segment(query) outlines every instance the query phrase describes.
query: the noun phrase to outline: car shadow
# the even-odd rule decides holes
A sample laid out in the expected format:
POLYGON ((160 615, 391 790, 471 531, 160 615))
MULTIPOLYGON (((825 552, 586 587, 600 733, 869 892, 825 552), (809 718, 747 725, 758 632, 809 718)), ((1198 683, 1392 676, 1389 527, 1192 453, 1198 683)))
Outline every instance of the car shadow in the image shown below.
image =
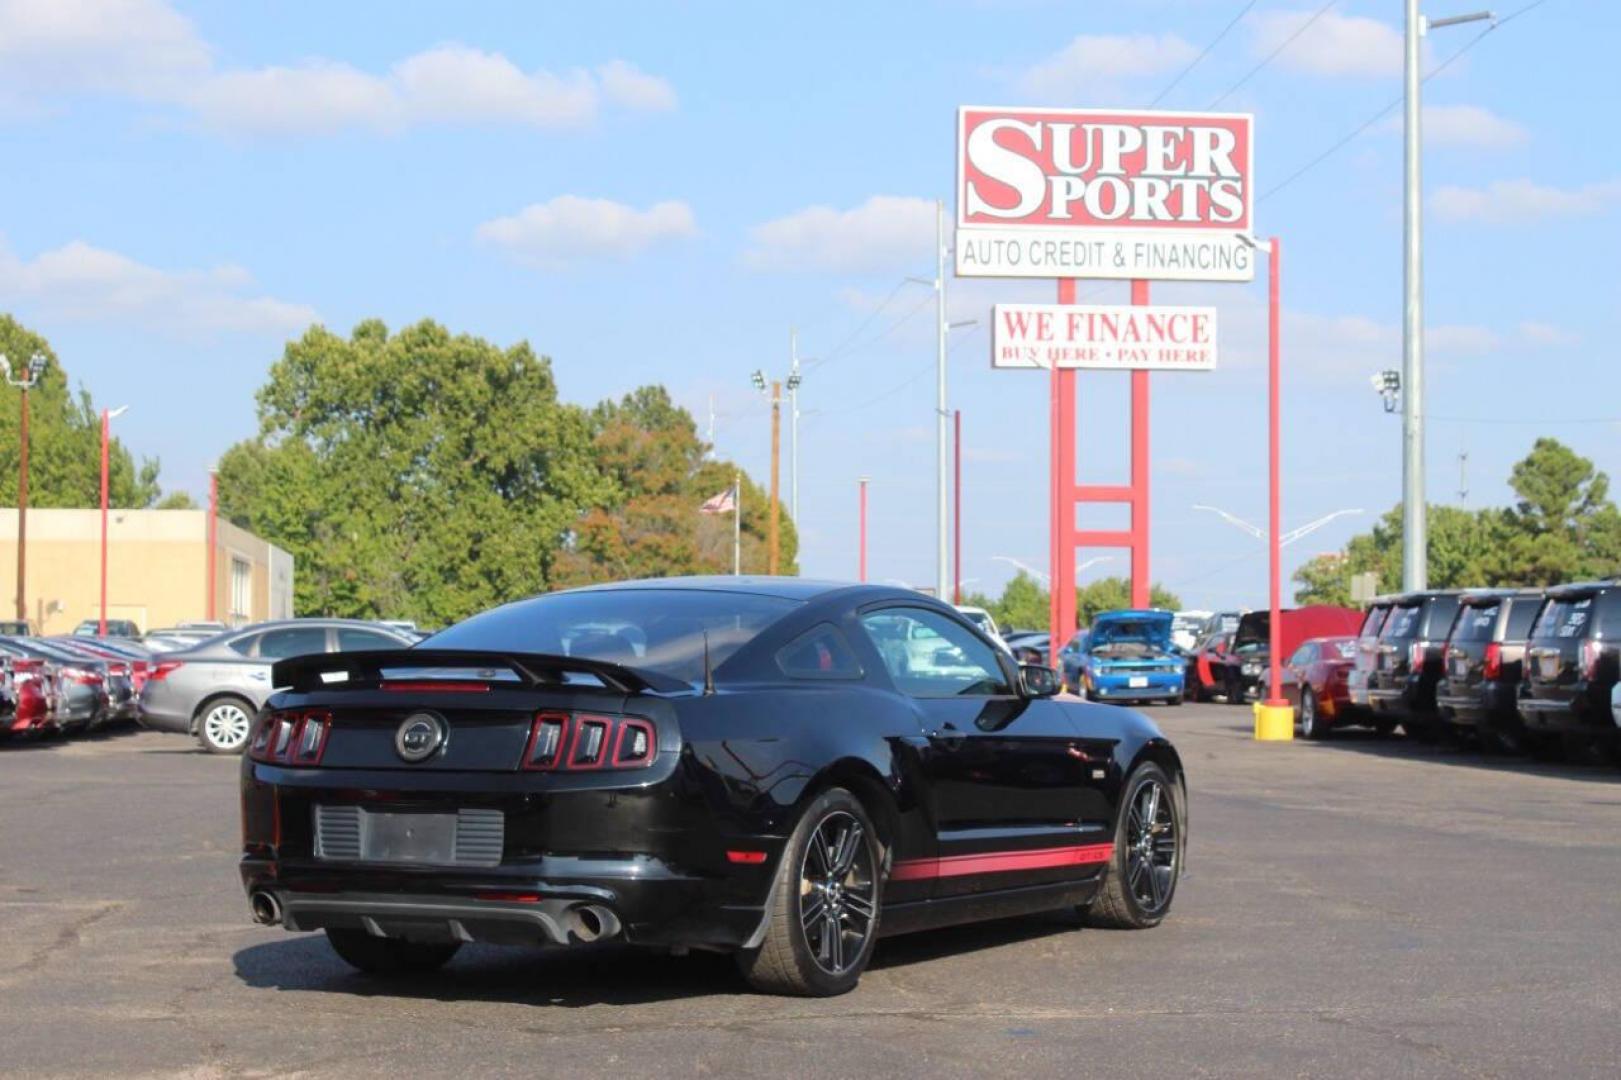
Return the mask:
MULTIPOLYGON (((287 992, 311 992, 438 1001, 471 1001, 576 1008, 604 1004, 633 1005, 690 998, 751 993, 730 956, 698 951, 680 957, 667 951, 612 944, 581 945, 565 949, 468 945, 440 971, 417 976, 379 977, 355 971, 335 955, 320 933, 294 935, 241 949, 232 956, 237 978, 248 987, 287 992)), ((1077 929, 1081 923, 1072 913, 1054 912, 966 925, 880 940, 870 963, 870 970, 896 969, 945 957, 1006 946, 1077 929)))
POLYGON ((1551 778, 1572 779, 1621 785, 1621 770, 1595 757, 1591 760, 1552 760, 1524 755, 1519 756, 1486 752, 1471 740, 1445 736, 1432 743, 1401 734, 1383 736, 1369 729, 1346 728, 1334 731, 1330 738, 1309 744, 1333 752, 1359 753, 1399 760, 1424 761, 1440 765, 1496 772, 1515 772, 1551 778))

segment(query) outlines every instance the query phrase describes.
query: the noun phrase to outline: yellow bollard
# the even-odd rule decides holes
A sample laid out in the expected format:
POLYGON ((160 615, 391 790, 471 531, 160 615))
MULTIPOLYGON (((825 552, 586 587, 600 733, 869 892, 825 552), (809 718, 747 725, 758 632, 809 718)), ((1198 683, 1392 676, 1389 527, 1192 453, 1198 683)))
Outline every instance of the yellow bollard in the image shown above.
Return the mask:
POLYGON ((1254 738, 1258 741, 1291 741, 1294 737, 1294 708, 1288 704, 1270 705, 1258 700, 1254 705, 1254 738))

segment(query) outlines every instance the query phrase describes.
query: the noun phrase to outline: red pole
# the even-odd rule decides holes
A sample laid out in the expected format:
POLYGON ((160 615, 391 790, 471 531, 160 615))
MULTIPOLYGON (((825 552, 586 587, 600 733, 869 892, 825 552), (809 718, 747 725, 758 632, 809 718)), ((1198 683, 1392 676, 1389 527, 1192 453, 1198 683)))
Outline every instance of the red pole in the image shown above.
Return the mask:
POLYGON ((28 506, 28 496, 30 437, 29 385, 21 386, 20 399, 20 429, 19 506, 17 561, 16 616, 19 621, 27 621, 25 592, 26 568, 26 522, 28 506))
POLYGON ((859 567, 859 582, 866 583, 868 574, 867 563, 867 509, 868 479, 864 477, 859 479, 859 553, 858 557, 859 567))
POLYGON ((962 487, 962 450, 961 439, 962 423, 960 410, 955 410, 953 416, 954 427, 953 540, 954 603, 960 605, 962 601, 962 554, 961 531, 962 487))
POLYGON ((1287 704, 1281 697, 1279 669, 1284 658, 1280 654, 1281 551, 1280 538, 1281 519, 1280 506, 1280 272, 1281 247, 1279 238, 1273 237, 1270 242, 1268 294, 1269 380, 1269 548, 1270 567, 1269 666, 1268 706, 1283 706, 1287 704))
MULTIPOLYGON (((1076 369, 1063 367, 1054 374, 1057 391, 1057 456, 1055 472, 1055 559, 1051 584, 1054 595, 1055 625, 1049 639, 1050 665, 1059 667, 1058 652, 1076 630, 1076 558, 1077 538, 1075 501, 1077 460, 1076 427, 1077 422, 1076 369)), ((1076 304, 1077 283, 1076 279, 1060 279, 1058 283, 1058 303, 1076 304)))
POLYGON ((100 494, 101 526, 99 635, 105 637, 107 633, 108 528, 109 486, 109 457, 110 415, 108 409, 102 409, 101 421, 100 494))
POLYGON ((216 604, 217 574, 216 568, 218 507, 218 477, 216 471, 210 471, 210 484, 208 520, 207 587, 207 619, 216 620, 216 604))
MULTIPOLYGON (((1150 391, 1148 370, 1138 370, 1131 373, 1131 549, 1130 554, 1131 602, 1135 608, 1148 608, 1152 602, 1149 564, 1150 504, 1149 439, 1150 391)), ((1132 280, 1131 285, 1131 305, 1146 306, 1149 302, 1149 286, 1147 280, 1132 280)))

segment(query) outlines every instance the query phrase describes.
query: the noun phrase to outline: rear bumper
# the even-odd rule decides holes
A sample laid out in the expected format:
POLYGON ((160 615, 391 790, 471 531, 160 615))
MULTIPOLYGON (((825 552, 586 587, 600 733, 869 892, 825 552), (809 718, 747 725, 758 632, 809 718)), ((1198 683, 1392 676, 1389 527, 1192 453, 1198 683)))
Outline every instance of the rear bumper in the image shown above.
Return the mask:
POLYGON ((187 734, 191 733, 192 709, 161 681, 148 681, 136 702, 136 719, 141 726, 149 729, 187 734))
POLYGON ((590 862, 594 873, 588 879, 507 866, 476 872, 422 869, 399 870, 272 860, 249 855, 239 869, 248 896, 264 890, 276 898, 284 927, 292 932, 352 927, 385 937, 524 945, 568 945, 596 939, 582 930, 579 908, 609 913, 607 937, 645 945, 673 945, 728 950, 744 947, 764 921, 765 905, 727 903, 718 884, 644 857, 608 860, 541 860, 562 865, 590 862))
POLYGON ((1616 734, 1618 730, 1607 696, 1601 703, 1587 693, 1580 693, 1568 699, 1554 699, 1531 696, 1521 698, 1518 703, 1519 711, 1526 727, 1532 731, 1601 734, 1616 734))

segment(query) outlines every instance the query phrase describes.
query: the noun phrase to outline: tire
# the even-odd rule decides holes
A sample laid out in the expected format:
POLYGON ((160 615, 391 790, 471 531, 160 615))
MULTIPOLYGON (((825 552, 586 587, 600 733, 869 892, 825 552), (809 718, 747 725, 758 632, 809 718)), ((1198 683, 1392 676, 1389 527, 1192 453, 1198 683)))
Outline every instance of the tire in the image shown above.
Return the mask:
POLYGON ((1394 735, 1396 728, 1396 722, 1388 720, 1375 720, 1370 725, 1377 735, 1383 738, 1388 738, 1394 735))
POLYGON ((1328 722, 1321 717, 1315 695, 1309 685, 1301 688, 1300 703, 1300 724, 1302 737, 1309 740, 1321 740, 1329 738, 1332 729, 1328 722))
POLYGON ((833 788, 817 796, 805 810, 786 845, 774 878, 765 937, 760 947, 738 953, 738 968, 755 991, 796 996, 833 996, 853 990, 869 960, 877 937, 882 897, 884 854, 871 820, 859 801, 844 788, 833 788))
POLYGON ((252 704, 233 694, 210 699, 198 711, 196 725, 196 735, 202 746, 212 754, 240 754, 246 745, 251 732, 255 713, 252 704))
POLYGON ((1224 677, 1224 695, 1226 703, 1230 705, 1244 705, 1244 698, 1241 677, 1235 674, 1229 673, 1224 677))
POLYGON ((440 968, 452 958, 460 948, 460 942, 436 943, 415 942, 401 939, 376 937, 364 930, 328 928, 326 933, 330 946, 346 963, 364 972, 385 976, 398 976, 426 973, 440 968))
POLYGON ((1183 705, 1184 697, 1181 693, 1169 698, 1165 702, 1167 706, 1176 707, 1183 705))
POLYGON ((1089 926, 1116 929, 1144 929, 1159 925, 1170 910, 1185 853, 1185 815, 1181 802, 1182 791, 1157 764, 1143 763, 1127 778, 1117 822, 1113 855, 1099 895, 1080 913, 1089 926), (1145 844, 1133 823, 1144 816, 1149 788, 1157 789, 1152 816, 1154 827, 1145 844), (1149 854, 1152 868, 1144 877, 1142 855, 1149 854))

